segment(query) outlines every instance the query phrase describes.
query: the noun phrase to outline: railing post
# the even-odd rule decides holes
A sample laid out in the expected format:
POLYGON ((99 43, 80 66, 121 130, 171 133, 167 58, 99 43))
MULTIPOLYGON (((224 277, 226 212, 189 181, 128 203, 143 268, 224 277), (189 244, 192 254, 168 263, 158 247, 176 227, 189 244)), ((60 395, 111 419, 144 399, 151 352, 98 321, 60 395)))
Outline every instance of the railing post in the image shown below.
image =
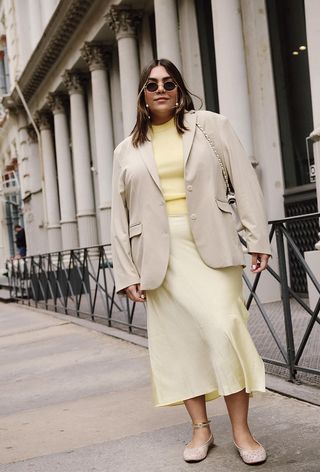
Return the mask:
POLYGON ((293 331, 291 310, 289 294, 288 278, 287 273, 285 252, 283 235, 282 230, 282 224, 277 224, 275 232, 276 232, 276 239, 278 256, 279 264, 279 271, 281 283, 281 295, 283 308, 285 327, 287 348, 288 362, 289 371, 290 377, 290 381, 294 380, 296 375, 295 364, 295 349, 293 331))

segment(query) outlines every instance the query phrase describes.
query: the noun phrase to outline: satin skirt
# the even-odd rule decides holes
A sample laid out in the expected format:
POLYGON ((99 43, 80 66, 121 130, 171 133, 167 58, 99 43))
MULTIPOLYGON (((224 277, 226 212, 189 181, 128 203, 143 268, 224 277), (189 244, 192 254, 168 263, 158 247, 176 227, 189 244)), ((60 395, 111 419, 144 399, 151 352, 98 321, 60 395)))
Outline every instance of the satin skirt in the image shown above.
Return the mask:
POLYGON ((169 216, 170 238, 170 260, 165 278, 160 288, 146 291, 146 302, 148 322, 148 337, 152 379, 153 395, 155 406, 180 405, 184 400, 204 394, 207 401, 243 390, 250 394, 255 391, 265 391, 265 374, 263 362, 259 355, 247 329, 248 312, 245 307, 242 292, 242 267, 238 266, 216 269, 211 268, 202 261, 195 245, 191 232, 187 215, 169 216))

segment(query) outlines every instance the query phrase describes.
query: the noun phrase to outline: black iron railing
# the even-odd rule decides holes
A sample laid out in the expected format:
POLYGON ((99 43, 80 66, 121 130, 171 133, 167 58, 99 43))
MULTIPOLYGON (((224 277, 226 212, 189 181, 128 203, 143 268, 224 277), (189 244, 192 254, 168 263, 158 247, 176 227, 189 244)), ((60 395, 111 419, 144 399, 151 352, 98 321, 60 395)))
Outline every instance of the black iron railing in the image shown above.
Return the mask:
MULTIPOLYGON (((71 315, 89 317, 93 320, 134 333, 146 335, 146 315, 144 305, 132 303, 127 297, 116 294, 114 280, 110 245, 104 245, 27 257, 13 262, 8 268, 11 296, 21 303, 71 315)), ((315 367, 302 365, 301 360, 316 325, 320 323, 319 312, 320 308, 320 283, 310 269, 288 230, 288 225, 298 221, 319 220, 320 213, 311 214, 270 221, 270 242, 275 239, 277 251, 274 257, 278 259, 278 272, 271 267, 266 270, 280 284, 282 309, 284 325, 284 336, 275 327, 270 313, 257 294, 259 282, 265 273, 257 274, 252 283, 244 271, 243 279, 250 292, 246 304, 248 309, 254 309, 260 312, 267 328, 277 346, 278 354, 273 358, 263 357, 265 362, 288 369, 290 380, 294 380, 298 371, 305 372, 319 376, 320 355, 318 351, 315 367), (290 285, 288 273, 288 250, 294 254, 305 274, 309 277, 319 296, 316 306, 312 309, 306 300, 293 290, 290 285), (297 341, 292 315, 292 303, 293 299, 300 306, 299 316, 307 317, 306 324, 297 341)))
POLYGON ((295 222, 299 222, 317 219, 320 217, 320 213, 314 213, 312 214, 304 215, 271 221, 270 240, 276 239, 276 244, 279 269, 279 273, 270 267, 267 268, 268 272, 279 282, 281 289, 281 298, 283 311, 285 331, 285 345, 281 340, 261 302, 257 296, 256 292, 262 273, 256 275, 253 285, 250 283, 248 278, 244 272, 243 276, 244 280, 250 292, 247 302, 247 308, 250 309, 251 304, 254 299, 281 354, 283 361, 272 359, 264 358, 265 362, 285 367, 289 370, 289 376, 290 380, 294 380, 298 371, 302 371, 317 375, 320 375, 320 370, 299 365, 300 360, 309 340, 313 329, 316 323, 320 324, 319 312, 320 310, 320 281, 316 278, 289 232, 287 226, 295 222), (303 298, 291 288, 289 283, 287 253, 286 249, 294 254, 299 263, 301 268, 310 279, 317 292, 319 297, 314 309, 311 309, 306 300, 303 298), (290 302, 293 297, 303 310, 303 313, 309 315, 307 326, 298 345, 296 345, 292 319, 291 303, 290 302))
POLYGON ((102 321, 110 326, 127 327, 131 333, 134 328, 146 333, 146 327, 133 324, 133 318, 136 306, 126 296, 116 296, 112 262, 110 255, 111 249, 110 244, 50 253, 27 257, 12 261, 8 266, 9 283, 11 288, 11 296, 24 304, 70 315, 89 317, 94 321, 102 321))

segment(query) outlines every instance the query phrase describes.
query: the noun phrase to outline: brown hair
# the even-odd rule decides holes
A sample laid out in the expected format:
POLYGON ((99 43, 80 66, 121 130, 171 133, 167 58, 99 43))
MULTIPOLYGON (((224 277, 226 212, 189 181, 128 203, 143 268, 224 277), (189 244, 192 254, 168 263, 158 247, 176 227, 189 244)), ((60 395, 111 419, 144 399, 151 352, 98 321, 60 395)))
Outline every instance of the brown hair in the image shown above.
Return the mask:
POLYGON ((144 96, 144 87, 148 79, 153 68, 160 65, 166 69, 168 73, 178 86, 178 105, 175 112, 175 122, 178 133, 182 134, 187 129, 184 124, 184 115, 185 111, 189 111, 194 109, 193 101, 190 95, 194 95, 187 89, 181 74, 175 65, 170 61, 166 59, 155 59, 142 71, 139 84, 137 108, 137 118, 136 123, 131 133, 133 146, 137 147, 147 141, 148 139, 147 135, 150 124, 144 96))

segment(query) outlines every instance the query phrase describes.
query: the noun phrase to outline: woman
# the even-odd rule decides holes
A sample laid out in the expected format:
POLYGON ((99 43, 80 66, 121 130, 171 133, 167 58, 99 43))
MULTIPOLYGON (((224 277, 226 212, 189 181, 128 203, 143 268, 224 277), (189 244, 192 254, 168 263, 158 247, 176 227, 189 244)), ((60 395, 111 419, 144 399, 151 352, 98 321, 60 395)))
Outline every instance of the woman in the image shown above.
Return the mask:
POLYGON ((261 191, 254 172, 236 135, 225 117, 208 111, 195 111, 191 97, 177 68, 169 60, 161 59, 151 63, 142 73, 139 88, 136 124, 131 135, 117 146, 114 157, 112 217, 112 248, 117 292, 126 293, 134 302, 146 302, 148 321, 148 334, 154 398, 156 406, 174 405, 184 403, 192 421, 194 434, 183 455, 185 460, 191 462, 203 460, 214 442, 206 412, 206 401, 224 395, 232 426, 234 442, 244 462, 252 464, 263 462, 266 458, 264 447, 252 437, 247 422, 249 394, 254 391, 265 391, 264 367, 246 328, 247 315, 242 296, 242 271, 244 260, 232 213, 226 198, 226 185, 218 159, 211 146, 215 146, 235 191, 240 219, 245 229, 248 250, 252 257, 252 273, 258 273, 266 268, 270 252, 265 213, 263 208, 261 191))

